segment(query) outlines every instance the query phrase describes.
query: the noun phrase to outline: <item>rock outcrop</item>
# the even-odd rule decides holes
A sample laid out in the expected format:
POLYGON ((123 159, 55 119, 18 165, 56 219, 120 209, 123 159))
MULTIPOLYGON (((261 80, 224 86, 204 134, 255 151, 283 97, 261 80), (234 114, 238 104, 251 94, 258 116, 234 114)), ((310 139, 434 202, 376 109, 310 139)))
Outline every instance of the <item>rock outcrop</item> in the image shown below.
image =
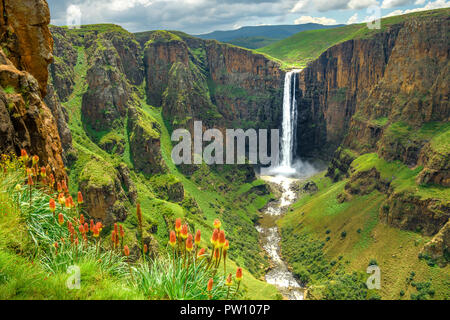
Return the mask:
POLYGON ((134 108, 128 108, 128 129, 130 133, 130 152, 136 169, 146 174, 156 174, 166 172, 167 168, 161 154, 160 131, 160 126, 158 122, 143 112, 134 108))
POLYGON ((150 34, 150 38, 144 48, 144 63, 146 71, 146 79, 149 102, 157 106, 162 106, 164 115, 169 119, 175 127, 182 126, 190 128, 189 123, 193 120, 202 120, 209 126, 216 126, 222 128, 238 127, 243 128, 277 128, 281 119, 282 91, 282 79, 284 75, 278 64, 259 54, 255 54, 248 50, 219 43, 215 41, 207 41, 191 37, 179 32, 158 31, 150 34))
POLYGON ((123 221, 126 219, 128 212, 126 205, 128 201, 126 194, 122 187, 121 178, 124 179, 122 167, 122 174, 119 174, 115 168, 98 158, 92 158, 86 165, 80 174, 79 183, 80 189, 84 196, 84 204, 88 216, 96 220, 100 220, 103 224, 108 226, 118 221, 123 221))
POLYGON ((62 149, 56 122, 51 112, 42 100, 46 93, 48 73, 48 65, 52 60, 52 49, 53 43, 48 26, 50 19, 49 10, 46 1, 40 0, 29 0, 19 1, 5 0, 0 3, 0 40, 2 47, 0 51, 0 148, 1 152, 10 152, 18 154, 22 148, 27 150, 31 154, 36 154, 40 157, 42 164, 48 164, 58 179, 64 179, 66 175, 62 158, 62 149))
MULTIPOLYGON (((412 17, 401 23, 390 26, 386 30, 365 38, 350 40, 330 48, 300 73, 298 97, 299 113, 298 148, 306 155, 315 155, 319 153, 330 156, 340 143, 359 152, 369 152, 378 151, 385 159, 406 161, 405 154, 417 155, 425 143, 418 141, 413 146, 400 142, 383 133, 390 124, 403 121, 413 128, 419 128, 422 124, 432 121, 448 121, 450 114, 447 83, 449 82, 448 38, 446 34, 449 27, 448 15, 435 16, 431 14, 416 18, 412 17)), ((410 162, 416 163, 418 159, 413 157, 410 162)))

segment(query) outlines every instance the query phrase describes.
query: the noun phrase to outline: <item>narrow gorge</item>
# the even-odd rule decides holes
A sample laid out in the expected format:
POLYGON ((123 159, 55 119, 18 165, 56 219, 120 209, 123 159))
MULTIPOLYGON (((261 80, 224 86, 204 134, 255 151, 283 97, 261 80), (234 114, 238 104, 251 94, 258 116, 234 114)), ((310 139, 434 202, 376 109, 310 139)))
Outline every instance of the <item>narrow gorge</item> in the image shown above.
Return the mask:
MULTIPOLYGON (((219 287, 213 299, 229 299, 225 284, 229 272, 245 272, 241 288, 233 274, 233 298, 254 300, 389 299, 449 299, 450 251, 450 171, 449 40, 450 8, 383 18, 381 30, 368 29, 365 23, 302 32, 256 50, 199 38, 180 31, 157 30, 133 33, 116 24, 94 24, 71 28, 51 25, 47 1, 24 0, 25 6, 13 0, 0 2, 0 126, 0 210, 19 214, 0 215, 0 284, 10 285, 25 264, 38 283, 56 283, 55 288, 63 287, 64 266, 82 254, 69 238, 80 230, 80 242, 86 241, 82 264, 89 286, 74 294, 73 299, 185 299, 186 286, 191 299, 207 299, 205 282, 198 288, 183 277, 181 294, 160 290, 148 267, 175 270, 175 251, 172 232, 182 220, 193 237, 201 228, 202 238, 196 241, 191 261, 198 262, 197 249, 204 247, 211 263, 216 252, 214 230, 223 231, 230 250, 222 243, 216 269, 211 276, 219 287), (174 165, 172 133, 181 127, 193 132, 195 121, 202 121, 204 131, 213 127, 224 133, 228 129, 278 129, 280 133, 279 162, 269 169, 247 162, 241 165, 217 164, 174 165), (80 221, 85 219, 101 223, 92 248, 88 246, 87 230, 80 221), (48 197, 60 199, 61 193, 79 200, 76 206, 62 201, 55 206, 64 213, 62 224, 48 197), (367 284, 369 265, 381 268, 381 289, 367 284), (19 230, 12 238, 1 233, 10 227, 19 230), (97 280, 108 292, 96 295, 97 280), (54 181, 49 194, 44 190, 52 176, 54 181), (121 249, 116 246, 120 227, 121 249)), ((31 288, 0 291, 0 298, 61 298, 60 292, 41 285, 38 294, 31 288)), ((179 227, 175 242, 182 238, 179 227)))

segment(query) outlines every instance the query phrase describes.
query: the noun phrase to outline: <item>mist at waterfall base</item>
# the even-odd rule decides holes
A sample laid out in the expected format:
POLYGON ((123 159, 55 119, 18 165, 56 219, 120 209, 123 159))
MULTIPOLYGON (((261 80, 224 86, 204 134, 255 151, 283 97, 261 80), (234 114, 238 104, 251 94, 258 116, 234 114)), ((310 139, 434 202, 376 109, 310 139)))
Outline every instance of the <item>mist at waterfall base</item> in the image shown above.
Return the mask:
POLYGON ((302 70, 293 70, 286 73, 284 83, 283 106, 283 113, 282 126, 281 128, 282 132, 280 144, 280 151, 279 162, 277 166, 268 168, 260 168, 261 175, 278 176, 282 176, 292 178, 304 179, 310 177, 324 169, 323 163, 319 161, 311 161, 295 158, 294 149, 295 151, 295 140, 297 131, 298 120, 297 122, 298 111, 298 107, 296 99, 297 76, 302 70))

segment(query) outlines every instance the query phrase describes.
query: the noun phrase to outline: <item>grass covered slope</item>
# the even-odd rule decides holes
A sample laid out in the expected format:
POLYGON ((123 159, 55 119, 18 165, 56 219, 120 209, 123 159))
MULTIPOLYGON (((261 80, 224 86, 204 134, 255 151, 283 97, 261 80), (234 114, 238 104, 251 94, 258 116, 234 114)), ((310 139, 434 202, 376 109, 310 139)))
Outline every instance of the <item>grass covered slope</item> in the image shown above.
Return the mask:
MULTIPOLYGON (((144 85, 132 85, 134 106, 141 115, 136 123, 149 132, 154 133, 152 128, 158 128, 158 133, 151 136, 159 139, 161 144, 160 150, 163 161, 167 167, 167 171, 160 174, 147 174, 137 169, 132 150, 135 133, 132 126, 127 126, 128 116, 120 120, 125 124, 103 131, 94 130, 84 119, 81 108, 83 97, 89 89, 86 77, 90 67, 89 52, 82 41, 77 48, 78 58, 75 68, 75 82, 73 92, 63 104, 69 114, 69 124, 73 137, 73 145, 77 155, 76 159, 69 167, 69 187, 72 194, 78 190, 81 184, 97 190, 108 185, 115 185, 121 167, 128 168, 132 189, 122 183, 119 194, 128 196, 119 198, 121 203, 129 214, 122 224, 129 230, 137 230, 138 221, 134 213, 137 201, 141 204, 143 214, 144 236, 152 244, 150 249, 164 254, 167 249, 167 241, 173 221, 177 218, 184 218, 192 227, 211 230, 212 221, 217 218, 221 219, 231 245, 228 262, 231 270, 239 266, 244 268, 248 281, 242 286, 247 293, 243 298, 256 299, 273 299, 278 297, 276 288, 260 279, 267 264, 258 243, 258 235, 252 224, 257 219, 258 209, 262 208, 272 197, 267 190, 260 191, 261 187, 257 180, 245 178, 246 171, 241 168, 211 168, 204 165, 192 175, 187 175, 174 165, 171 158, 172 143, 170 139, 170 125, 163 119, 161 108, 154 108, 146 103, 144 85), (129 197, 131 193, 136 193, 136 203, 129 197), (105 148, 110 144, 113 148, 105 148), (121 152, 116 152, 120 146, 121 152)), ((88 26, 75 32, 92 35, 100 32, 115 33, 115 28, 110 29, 108 25, 88 26)), ((127 237, 133 247, 140 242, 135 232, 130 232, 127 237)))
POLYGON ((449 190, 438 186, 416 186, 414 180, 421 170, 412 170, 398 161, 389 163, 381 159, 375 154, 364 154, 352 162, 352 177, 335 182, 321 174, 313 178, 319 189, 317 193, 303 195, 286 216, 279 222, 282 232, 282 253, 292 267, 295 275, 308 285, 310 299, 449 299, 450 266, 441 267, 421 253, 424 247, 432 238, 418 232, 402 230, 387 224, 379 218, 388 197, 370 176, 358 180, 353 178, 362 172, 371 172, 374 168, 380 173, 381 179, 392 179, 390 192, 411 192, 420 197, 437 197, 447 202, 450 197, 449 190), (381 290, 367 290, 365 282, 369 275, 365 271, 369 265, 379 265, 381 273, 381 290))
POLYGON ((423 16, 448 16, 450 9, 435 10, 413 13, 404 15, 385 18, 381 19, 381 29, 369 29, 365 23, 361 24, 349 25, 337 28, 318 30, 312 30, 300 32, 287 38, 256 50, 256 51, 267 55, 283 62, 284 66, 289 68, 296 67, 305 67, 307 63, 316 59, 325 51, 329 48, 337 44, 348 40, 366 38, 370 37, 377 33, 385 31, 392 26, 410 19, 423 16))

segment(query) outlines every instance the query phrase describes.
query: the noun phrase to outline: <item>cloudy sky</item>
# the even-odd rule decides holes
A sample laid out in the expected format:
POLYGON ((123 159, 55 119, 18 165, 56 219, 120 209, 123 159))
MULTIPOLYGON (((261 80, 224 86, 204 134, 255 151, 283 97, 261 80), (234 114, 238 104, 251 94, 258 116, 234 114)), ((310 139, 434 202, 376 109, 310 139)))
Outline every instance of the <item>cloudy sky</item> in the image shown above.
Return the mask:
POLYGON ((105 23, 116 23, 133 32, 160 29, 179 30, 193 34, 199 34, 219 30, 228 30, 250 25, 279 24, 299 24, 311 22, 326 24, 343 24, 363 22, 376 13, 375 6, 379 7, 382 16, 395 15, 415 11, 446 7, 450 7, 450 0, 352 0, 348 1, 340 0, 249 0, 245 1, 233 0, 48 0, 52 17, 52 24, 61 25, 75 24, 80 20, 82 24, 105 23))

